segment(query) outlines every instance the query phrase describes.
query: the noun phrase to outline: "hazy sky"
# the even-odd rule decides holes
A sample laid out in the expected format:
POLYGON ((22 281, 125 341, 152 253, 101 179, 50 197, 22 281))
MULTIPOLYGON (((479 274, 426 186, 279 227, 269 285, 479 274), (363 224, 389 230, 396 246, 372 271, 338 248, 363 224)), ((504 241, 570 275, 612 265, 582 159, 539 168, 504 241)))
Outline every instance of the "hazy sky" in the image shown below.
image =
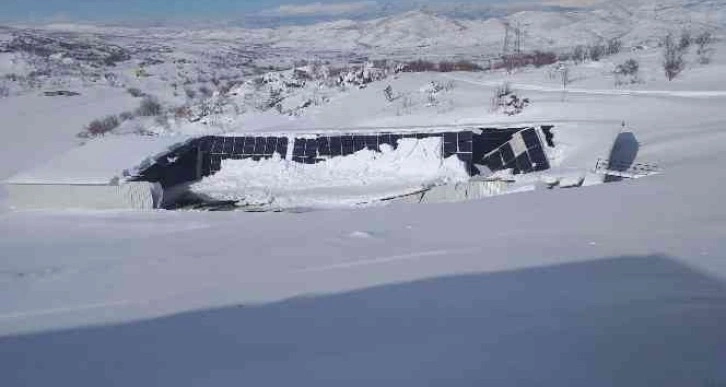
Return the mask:
MULTIPOLYGON (((270 18, 279 17, 295 17, 338 16, 371 12, 383 12, 388 8, 401 9, 419 7, 429 4, 439 5, 452 3, 444 0, 218 0, 0 0, 0 19, 7 21, 64 21, 83 20, 90 21, 97 20, 101 21, 199 19, 219 18, 232 19, 253 15, 270 18)), ((467 3, 486 5, 491 4, 505 4, 515 2, 504 0, 461 0, 467 3)))

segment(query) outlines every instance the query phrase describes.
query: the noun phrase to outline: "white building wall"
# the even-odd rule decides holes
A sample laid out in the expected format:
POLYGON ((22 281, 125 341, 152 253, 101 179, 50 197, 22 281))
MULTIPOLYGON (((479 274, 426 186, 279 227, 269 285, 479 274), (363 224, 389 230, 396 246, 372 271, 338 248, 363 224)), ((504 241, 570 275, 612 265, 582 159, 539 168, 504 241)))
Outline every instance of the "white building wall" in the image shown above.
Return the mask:
POLYGON ((161 189, 158 184, 145 182, 130 182, 117 185, 83 185, 61 184, 10 184, 6 185, 11 207, 19 209, 83 209, 106 210, 126 209, 133 210, 150 210, 158 207, 161 202, 161 189))

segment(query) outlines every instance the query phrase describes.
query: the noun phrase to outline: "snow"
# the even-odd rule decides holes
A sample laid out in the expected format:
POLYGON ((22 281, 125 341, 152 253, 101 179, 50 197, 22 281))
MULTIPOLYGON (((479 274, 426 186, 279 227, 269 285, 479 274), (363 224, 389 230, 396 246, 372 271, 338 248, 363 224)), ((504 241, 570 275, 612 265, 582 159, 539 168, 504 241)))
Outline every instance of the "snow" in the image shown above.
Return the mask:
POLYGON ((92 140, 80 146, 74 148, 33 169, 19 173, 7 179, 4 183, 13 184, 61 184, 84 185, 108 185, 133 175, 143 163, 179 144, 183 143, 189 137, 179 136, 151 137, 131 136, 112 136, 92 140))
MULTIPOLYGON (((540 180, 551 183, 581 176, 612 149, 602 144, 624 131, 636 138, 634 161, 659 163, 660 175, 572 189, 547 189, 526 181, 527 192, 456 203, 387 206, 294 213, 66 211, 0 211, 0 372, 4 385, 130 385, 396 385, 501 385, 676 386, 725 384, 726 345, 726 208, 723 204, 726 157, 725 77, 726 45, 718 43, 712 65, 699 65, 690 54, 687 68, 674 82, 666 82, 659 66, 660 50, 653 48, 604 59, 603 66, 572 66, 573 82, 564 94, 548 68, 476 74, 405 74, 389 81, 396 92, 410 99, 387 102, 381 93, 388 81, 333 95, 329 105, 315 106, 299 117, 245 117, 238 131, 280 130, 262 126, 266 123, 306 133, 318 128, 430 126, 475 123, 496 125, 551 124, 556 126, 557 166, 540 180), (519 117, 503 117, 487 110, 494 87, 509 80, 517 93, 533 102, 519 117), (619 89, 606 69, 632 56, 641 61, 641 83, 619 89), (439 106, 428 106, 422 88, 433 80, 447 82, 454 77, 455 89, 439 95, 439 106)), ((90 87, 76 100, 23 95, 0 100, 4 139, 0 146, 0 173, 3 177, 39 164, 76 145, 75 134, 91 119, 133 108, 139 102, 116 90, 90 87)), ((638 13, 606 1, 607 13, 527 15, 545 28, 564 25, 550 34, 531 28, 531 35, 584 42, 614 26, 637 40, 683 26, 671 20, 703 15, 683 10, 712 10, 713 20, 692 19, 712 25, 723 24, 723 1, 693 1, 688 8, 662 3, 654 19, 652 1, 635 1, 638 13)), ((193 40, 207 33, 190 31, 175 38, 193 40)), ((269 163, 271 170, 283 170, 284 164, 269 163)), ((244 176, 257 173, 242 163, 244 176)), ((350 44, 349 35, 341 35, 340 45, 350 44)), ((230 40, 245 35, 232 29, 230 40)), ((297 177, 321 176, 311 170, 297 177)), ((268 31, 271 40, 284 32, 268 31)), ((480 38, 502 41, 497 34, 480 38)))
POLYGON ((280 209, 302 207, 329 207, 354 206, 419 192, 431 186, 467 181, 469 177, 465 165, 455 156, 443 159, 441 138, 401 139, 396 149, 388 145, 383 145, 380 153, 365 149, 348 156, 334 157, 320 163, 308 165, 283 159, 277 154, 271 159, 259 161, 247 160, 223 160, 221 172, 204 179, 191 187, 192 192, 219 200, 239 201, 250 206, 262 206, 280 209))

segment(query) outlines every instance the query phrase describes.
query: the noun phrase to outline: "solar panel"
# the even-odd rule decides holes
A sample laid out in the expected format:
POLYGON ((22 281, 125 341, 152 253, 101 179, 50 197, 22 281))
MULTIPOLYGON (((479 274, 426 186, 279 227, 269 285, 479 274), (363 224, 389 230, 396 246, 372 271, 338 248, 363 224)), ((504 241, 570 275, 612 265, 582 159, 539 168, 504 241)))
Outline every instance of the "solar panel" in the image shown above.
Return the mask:
POLYGON ((447 133, 443 133, 443 139, 444 143, 452 143, 456 144, 458 141, 458 136, 456 132, 445 132, 447 133))
POLYGON ((362 150, 366 148, 365 137, 363 136, 353 136, 353 143, 354 149, 356 152, 362 150))
POLYGON ((445 142, 443 145, 444 156, 447 157, 457 153, 457 143, 455 142, 445 142))
POLYGON ((317 142, 318 154, 321 155, 327 156, 331 155, 330 148, 330 141, 328 137, 319 137, 318 139, 317 137, 317 142))
POLYGON ((365 136, 365 145, 366 149, 373 151, 379 151, 378 137, 374 135, 369 135, 365 136))
POLYGON ((224 146, 223 139, 221 139, 217 137, 215 137, 212 141, 211 153, 216 154, 222 154, 224 150, 224 146))
POLYGON ((491 171, 498 171, 504 169, 504 164, 502 159, 501 152, 495 152, 488 157, 483 164, 487 166, 491 171))
POLYGON ((233 148, 234 154, 239 155, 245 154, 244 153, 244 137, 235 137, 234 140, 234 144, 233 148))
POLYGON ((317 139, 307 139, 305 142, 305 155, 308 157, 316 157, 317 155, 318 148, 317 139))
POLYGON ((500 151, 502 158, 507 165, 509 163, 515 160, 515 155, 510 145, 508 144, 504 144, 506 145, 501 146, 500 151))
POLYGON ((398 146, 398 142, 402 137, 401 135, 395 134, 391 134, 390 137, 391 143, 392 144, 395 150, 398 146))
POLYGON ((516 163, 517 167, 520 171, 524 173, 528 173, 533 172, 534 169, 532 163, 529 158, 527 154, 528 153, 521 153, 516 159, 516 163))
POLYGON ((466 137, 459 137, 458 146, 458 152, 470 153, 473 152, 473 143, 471 139, 472 138, 466 139, 466 137))
POLYGON ((225 137, 224 139, 223 137, 223 153, 228 155, 232 155, 233 153, 234 143, 234 139, 230 137, 229 138, 225 137))
POLYGON ((279 154, 283 157, 287 156, 288 143, 289 141, 287 137, 281 137, 279 138, 278 139, 276 149, 279 154))
POLYGON ((265 153, 266 147, 266 138, 264 137, 258 137, 255 139, 255 143, 254 154, 258 155, 263 154, 265 153))
POLYGON ((212 137, 204 137, 200 139, 199 139, 198 143, 197 143, 200 150, 200 151, 208 153, 211 152, 214 138, 212 137))
POLYGON ((354 153, 354 145, 353 138, 350 136, 345 136, 341 137, 342 150, 342 154, 344 155, 348 155, 354 153))
POLYGON ((267 137, 266 142, 265 154, 267 155, 271 155, 275 153, 275 151, 277 144, 278 139, 275 137, 267 137))
POLYGON ((210 162, 211 166, 210 168, 213 173, 218 171, 221 170, 221 164, 222 158, 223 157, 214 155, 210 157, 210 162))
POLYGON ((244 140, 243 154, 254 154, 255 152, 256 141, 254 137, 245 137, 244 140))
POLYGON ((546 170, 550 168, 549 162, 545 154, 543 149, 539 146, 529 150, 529 154, 530 158, 535 165, 535 170, 538 171, 546 170))
POLYGON ((527 147, 528 148, 532 148, 540 145, 539 137, 537 135, 535 129, 531 128, 525 130, 521 132, 522 137, 527 147))
POLYGON ((299 157, 303 157, 305 154, 306 140, 304 139, 295 139, 293 150, 293 156, 299 157))

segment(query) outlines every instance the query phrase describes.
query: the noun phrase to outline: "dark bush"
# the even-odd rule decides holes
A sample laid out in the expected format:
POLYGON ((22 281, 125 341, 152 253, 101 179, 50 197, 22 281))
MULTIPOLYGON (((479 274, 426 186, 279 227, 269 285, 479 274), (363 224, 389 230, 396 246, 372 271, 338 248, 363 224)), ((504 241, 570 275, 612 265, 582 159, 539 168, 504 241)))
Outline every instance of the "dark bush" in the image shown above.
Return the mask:
POLYGON ((598 61, 606 54, 607 48, 606 46, 598 44, 592 46, 590 46, 588 50, 589 58, 593 61, 598 61))
POLYGON ((205 86, 201 86, 198 90, 204 97, 211 97, 213 93, 213 92, 209 87, 205 86))
POLYGON ((664 52, 663 65, 666 77, 670 81, 676 78, 685 67, 684 55, 684 51, 681 47, 681 45, 676 43, 673 36, 670 32, 664 40, 663 44, 664 48, 664 52))
POLYGON ((132 88, 128 88, 127 91, 131 96, 138 98, 145 96, 145 92, 144 94, 139 88, 131 87, 132 88))
POLYGON ((470 61, 464 60, 459 60, 461 61, 457 61, 454 65, 456 71, 469 72, 482 71, 483 69, 482 67, 475 63, 470 61))
POLYGON ((607 55, 613 55, 617 54, 621 51, 622 47, 622 42, 620 39, 614 38, 615 39, 611 39, 608 41, 607 50, 607 55))
POLYGON ((614 73, 619 75, 628 76, 636 75, 639 70, 639 62, 634 59, 629 59, 623 63, 616 66, 614 73))
POLYGON ((93 120, 87 127, 86 130, 91 136, 96 136, 103 135, 109 132, 118 127, 120 123, 118 117, 111 115, 113 116, 108 116, 102 119, 93 120))
POLYGON ((128 121, 134 118, 135 116, 133 112, 124 112, 120 114, 119 115, 119 119, 122 121, 128 121))
POLYGON ((403 71, 408 72, 433 72, 437 70, 437 65, 431 61, 427 61, 419 59, 419 60, 409 62, 404 65, 403 71))
POLYGON ((496 62, 492 65, 492 69, 506 69, 510 71, 516 68, 521 68, 529 66, 533 66, 540 67, 557 63, 558 59, 557 53, 536 51, 532 53, 524 53, 509 55, 502 58, 500 62, 496 62))
POLYGON ((445 61, 441 61, 438 65, 438 71, 443 72, 451 72, 456 71, 456 65, 452 62, 445 61))
POLYGON ((161 104, 158 101, 158 100, 152 97, 145 97, 142 101, 139 107, 136 112, 139 116, 146 117, 157 116, 161 114, 163 109, 161 104))

